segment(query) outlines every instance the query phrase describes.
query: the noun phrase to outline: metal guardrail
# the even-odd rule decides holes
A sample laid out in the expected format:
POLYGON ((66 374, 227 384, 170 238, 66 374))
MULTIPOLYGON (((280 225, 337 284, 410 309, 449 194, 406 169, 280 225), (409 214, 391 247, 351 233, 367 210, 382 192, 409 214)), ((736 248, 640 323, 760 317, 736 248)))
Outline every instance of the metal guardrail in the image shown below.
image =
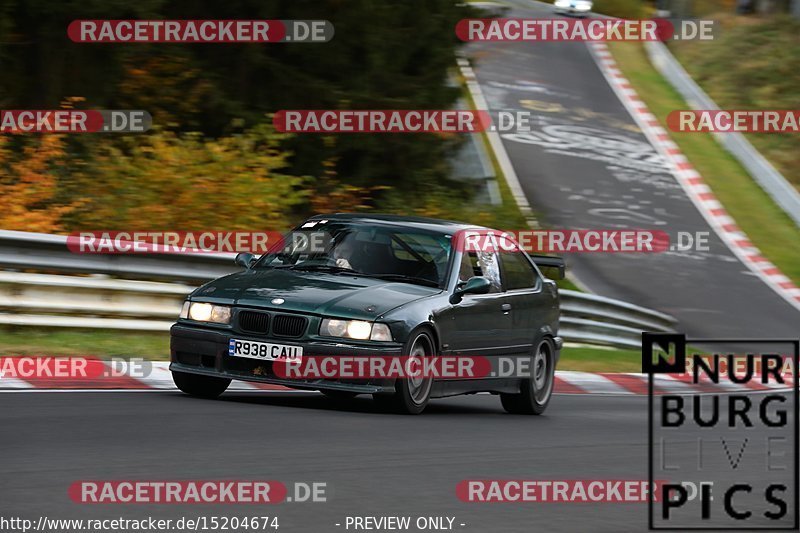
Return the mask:
MULTIPOLYGON (((240 269, 233 262, 234 254, 223 253, 122 255, 74 254, 68 250, 64 236, 0 230, 0 267, 6 271, 0 271, 0 324, 24 326, 118 329, 149 331, 167 331, 175 319, 186 295, 194 289, 193 282, 203 282, 240 269)), ((621 301, 575 291, 561 290, 561 335, 569 342, 632 348, 640 347, 642 331, 672 331, 676 321, 668 315, 621 301)))
POLYGON ((657 332, 673 332, 677 321, 672 317, 666 314, 625 302, 600 296, 563 289, 559 291, 561 303, 560 334, 566 342, 607 345, 619 347, 639 349, 641 345, 641 335, 642 331, 657 332))
MULTIPOLYGON (((800 195, 793 185, 759 153, 741 133, 718 133, 714 136, 720 144, 739 161, 756 181, 794 222, 800 227, 800 195)), ((661 74, 681 95, 691 108, 697 110, 718 110, 716 103, 698 86, 663 43, 655 41, 645 43, 647 53, 652 64, 661 74)))
POLYGON ((169 254, 76 254, 67 249, 67 236, 4 230, 0 230, 0 269, 28 269, 43 272, 72 272, 82 274, 97 274, 147 280, 194 282, 202 282, 236 271, 232 261, 236 254, 227 253, 169 254))

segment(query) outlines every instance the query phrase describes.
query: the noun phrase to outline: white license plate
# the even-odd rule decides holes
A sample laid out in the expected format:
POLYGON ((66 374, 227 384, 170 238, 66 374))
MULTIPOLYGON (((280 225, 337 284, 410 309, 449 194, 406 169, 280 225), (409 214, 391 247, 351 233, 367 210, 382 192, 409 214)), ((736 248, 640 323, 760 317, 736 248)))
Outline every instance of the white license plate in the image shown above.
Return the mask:
POLYGON ((269 361, 292 361, 294 362, 302 360, 303 347, 244 340, 230 339, 229 344, 229 356, 241 357, 269 361))

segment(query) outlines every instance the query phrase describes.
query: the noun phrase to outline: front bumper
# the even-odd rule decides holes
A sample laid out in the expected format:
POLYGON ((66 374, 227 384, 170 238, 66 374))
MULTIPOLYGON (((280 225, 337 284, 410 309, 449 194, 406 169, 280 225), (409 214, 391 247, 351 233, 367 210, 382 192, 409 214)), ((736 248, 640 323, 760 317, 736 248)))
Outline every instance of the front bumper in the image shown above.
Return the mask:
POLYGON ((345 343, 302 340, 298 341, 270 339, 249 335, 176 324, 171 327, 170 370, 175 371, 230 379, 279 385, 297 389, 314 390, 335 390, 362 393, 391 393, 395 391, 393 379, 367 379, 347 381, 288 379, 276 376, 272 371, 272 362, 228 356, 229 340, 233 337, 240 339, 302 346, 304 356, 400 356, 402 351, 402 344, 388 342, 386 346, 372 347, 345 343))

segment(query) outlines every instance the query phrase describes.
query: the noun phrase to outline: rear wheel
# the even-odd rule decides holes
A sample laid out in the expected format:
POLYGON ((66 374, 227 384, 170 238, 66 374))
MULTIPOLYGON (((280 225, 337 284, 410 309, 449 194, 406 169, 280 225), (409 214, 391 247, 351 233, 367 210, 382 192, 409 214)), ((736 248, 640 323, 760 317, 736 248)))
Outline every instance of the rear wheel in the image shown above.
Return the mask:
POLYGON ((501 403, 507 412, 515 414, 528 414, 539 415, 544 412, 550 400, 553 391, 555 366, 555 350, 552 340, 545 338, 539 344, 532 358, 531 371, 531 377, 522 380, 520 393, 514 394, 501 394, 501 403))
MULTIPOLYGON (((375 402, 383 409, 406 414, 419 414, 424 410, 429 400, 433 382, 432 378, 421 376, 396 379, 394 393, 390 395, 373 395, 375 402)), ((421 364, 414 364, 414 360, 407 363, 409 368, 422 368, 421 360, 435 355, 434 341, 431 335, 425 330, 417 330, 410 337, 404 348, 404 353, 411 359, 419 359, 421 364)))
POLYGON ((220 378, 174 371, 172 373, 173 379, 177 387, 183 392, 192 396, 209 399, 214 399, 221 395, 231 383, 231 379, 220 378))

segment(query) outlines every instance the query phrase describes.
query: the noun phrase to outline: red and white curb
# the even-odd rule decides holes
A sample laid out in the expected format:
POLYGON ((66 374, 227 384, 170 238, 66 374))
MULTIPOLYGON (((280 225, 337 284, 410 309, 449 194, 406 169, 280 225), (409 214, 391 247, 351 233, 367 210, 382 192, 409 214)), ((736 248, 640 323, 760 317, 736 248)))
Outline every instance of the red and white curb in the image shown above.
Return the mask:
POLYGON ((728 214, 696 169, 690 163, 647 107, 619 69, 606 44, 602 42, 590 42, 588 47, 605 78, 645 135, 653 146, 671 166, 673 174, 686 193, 709 224, 737 257, 754 273, 783 298, 800 311, 800 289, 772 263, 765 258, 728 214))
MULTIPOLYGON (((31 391, 50 390, 115 390, 120 391, 143 390, 177 390, 169 370, 169 362, 163 361, 157 361, 147 364, 147 371, 138 376, 130 372, 122 372, 118 374, 107 361, 94 360, 88 360, 88 365, 104 365, 107 372, 90 371, 88 377, 7 377, 0 374, 0 390, 27 390, 31 391)), ((285 391, 290 389, 277 385, 247 382, 234 381, 228 389, 236 391, 285 391)))
MULTIPOLYGON (((43 391, 47 390, 70 391, 94 390, 102 391, 176 390, 167 362, 152 362, 146 375, 136 376, 126 373, 119 375, 102 374, 95 377, 69 378, 54 377, 14 378, 0 376, 0 391, 43 391)), ((648 378, 646 374, 630 373, 595 373, 572 371, 556 371, 555 392, 562 394, 641 395, 646 395, 648 390, 648 378)), ((754 383, 739 385, 705 382, 694 384, 689 382, 691 376, 655 375, 654 380, 654 394, 677 393, 692 394, 696 393, 751 392, 768 390, 787 389, 791 386, 791 381, 783 385, 754 383)), ((230 386, 230 391, 304 392, 277 385, 235 381, 230 386)), ((94 360, 92 364, 107 365, 104 361, 94 360)))
MULTIPOLYGON (((646 395, 648 391, 648 375, 639 373, 593 373, 570 371, 556 371, 555 392, 565 394, 600 394, 623 395, 646 395)), ((699 394, 766 391, 773 390, 789 390, 793 382, 787 378, 784 384, 773 383, 763 384, 754 380, 743 384, 735 384, 728 382, 713 383, 709 380, 702 380, 698 383, 691 383, 692 376, 688 374, 679 375, 667 374, 655 374, 653 378, 653 384, 654 394, 699 394)))

